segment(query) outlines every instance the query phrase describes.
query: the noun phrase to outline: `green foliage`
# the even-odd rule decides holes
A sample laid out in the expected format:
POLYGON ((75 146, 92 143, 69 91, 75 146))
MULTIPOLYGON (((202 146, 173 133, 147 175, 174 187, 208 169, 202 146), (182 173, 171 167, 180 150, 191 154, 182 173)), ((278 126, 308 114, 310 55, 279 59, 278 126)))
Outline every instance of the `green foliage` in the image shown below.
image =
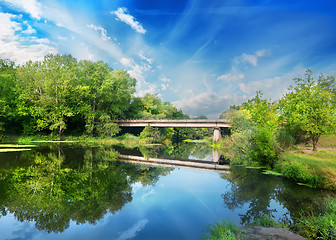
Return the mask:
POLYGON ((149 125, 147 125, 140 134, 140 137, 144 142, 149 143, 153 143, 159 139, 159 132, 158 128, 154 128, 149 125))
POLYGON ((267 215, 265 215, 258 218, 254 221, 255 222, 249 225, 254 226, 271 227, 287 227, 287 225, 286 224, 275 221, 273 218, 267 215))
POLYGON ((238 227, 232 223, 231 223, 224 220, 223 221, 219 223, 215 223, 207 227, 206 232, 203 238, 205 239, 212 240, 220 240, 224 239, 231 240, 236 240, 243 239, 242 236, 242 230, 238 227))
POLYGON ((121 131, 121 130, 117 124, 112 122, 111 121, 109 116, 107 115, 102 115, 99 119, 99 121, 97 125, 97 132, 100 137, 112 137, 114 136, 121 131))
POLYGON ((323 177, 323 172, 320 172, 316 166, 309 165, 308 161, 300 161, 299 158, 294 155, 290 154, 284 154, 281 159, 278 166, 275 167, 287 178, 294 181, 299 183, 303 183, 311 187, 316 188, 320 188, 326 186, 326 180, 324 175, 323 177))
POLYGON ((296 142, 295 138, 288 129, 279 129, 278 132, 277 140, 279 144, 282 148, 289 148, 290 146, 294 146, 295 142, 296 142))
POLYGON ((154 95, 147 94, 141 98, 135 98, 132 103, 130 107, 129 117, 137 118, 142 119, 181 119, 190 118, 184 114, 181 110, 177 110, 171 103, 167 102, 163 102, 158 96, 154 95))
POLYGON ((280 111, 282 119, 286 128, 307 135, 313 144, 313 150, 315 151, 317 147, 317 143, 321 135, 327 133, 334 131, 336 123, 336 107, 335 90, 334 86, 335 80, 333 77, 325 77, 321 74, 316 82, 312 76, 312 71, 307 70, 304 78, 295 78, 294 81, 295 85, 290 88, 288 93, 280 100, 280 111))
POLYGON ((55 55, 49 54, 41 61, 29 61, 16 69, 14 63, 4 60, 0 60, 0 122, 5 122, 6 129, 19 129, 14 125, 23 126, 24 134, 34 134, 38 133, 47 134, 51 133, 60 139, 66 129, 70 132, 86 130, 89 135, 114 135, 118 129, 111 123, 111 119, 121 118, 125 116, 130 107, 132 95, 135 91, 135 80, 128 75, 126 71, 112 69, 104 62, 78 61, 70 55, 55 55))
POLYGON ((275 139, 276 131, 276 126, 277 118, 275 108, 273 104, 265 100, 260 99, 261 94, 258 92, 256 97, 247 103, 243 105, 242 110, 236 112, 232 119, 232 125, 231 136, 225 137, 223 141, 223 146, 225 146, 224 155, 234 162, 246 162, 249 164, 256 162, 259 164, 266 165, 273 167, 277 159, 278 154, 276 138, 275 139), (265 108, 268 109, 267 116, 263 117, 259 115, 265 108))
POLYGON ((247 151, 249 160, 252 161, 256 161, 263 165, 267 165, 273 167, 277 159, 278 153, 276 146, 277 144, 273 133, 270 129, 263 127, 259 127, 254 137, 253 138, 252 148, 247 151))
POLYGON ((308 239, 336 239, 336 200, 335 198, 327 202, 325 210, 323 214, 318 215, 313 212, 307 216, 302 216, 296 220, 295 228, 297 233, 304 237, 308 239))

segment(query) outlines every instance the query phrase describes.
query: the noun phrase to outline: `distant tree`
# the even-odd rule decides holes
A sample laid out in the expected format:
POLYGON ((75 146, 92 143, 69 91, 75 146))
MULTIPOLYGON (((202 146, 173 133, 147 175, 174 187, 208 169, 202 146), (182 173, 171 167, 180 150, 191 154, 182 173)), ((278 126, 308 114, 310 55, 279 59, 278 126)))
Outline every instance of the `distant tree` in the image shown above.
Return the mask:
POLYGON ((234 116, 237 112, 238 111, 240 110, 241 106, 231 105, 229 109, 226 110, 220 114, 220 119, 225 119, 231 121, 234 116))
POLYGON ((335 78, 333 77, 325 77, 321 74, 316 82, 313 78, 311 70, 307 70, 305 76, 302 78, 294 78, 294 86, 289 87, 289 92, 280 100, 280 112, 284 126, 289 129, 297 129, 308 137, 312 142, 314 151, 316 151, 318 141, 321 135, 334 131, 336 123, 336 117, 335 78))
POLYGON ((208 119, 206 116, 202 115, 200 116, 198 116, 194 119, 208 119))
POLYGON ((144 97, 134 99, 132 103, 130 108, 134 111, 129 114, 130 115, 134 118, 143 119, 183 119, 188 118, 190 117, 186 115, 180 110, 179 110, 170 103, 168 102, 163 102, 162 99, 155 95, 146 94, 144 97))

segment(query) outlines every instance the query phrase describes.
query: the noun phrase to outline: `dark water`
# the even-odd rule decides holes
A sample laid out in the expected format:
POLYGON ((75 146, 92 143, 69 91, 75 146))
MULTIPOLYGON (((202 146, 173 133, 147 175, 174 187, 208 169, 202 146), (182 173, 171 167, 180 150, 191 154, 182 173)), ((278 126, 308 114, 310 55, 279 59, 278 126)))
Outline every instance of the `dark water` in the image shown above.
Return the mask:
POLYGON ((180 144, 163 149, 158 146, 147 148, 130 148, 95 145, 57 144, 44 144, 29 151, 0 153, 0 239, 163 239, 201 239, 205 228, 211 223, 225 219, 241 225, 250 223, 262 215, 272 215, 276 220, 283 219, 290 221, 302 211, 318 208, 328 193, 294 184, 280 177, 263 175, 260 171, 241 167, 232 167, 230 175, 197 170, 148 166, 119 162, 114 160, 119 153, 123 154, 153 157, 211 160, 212 152, 205 144, 180 144))

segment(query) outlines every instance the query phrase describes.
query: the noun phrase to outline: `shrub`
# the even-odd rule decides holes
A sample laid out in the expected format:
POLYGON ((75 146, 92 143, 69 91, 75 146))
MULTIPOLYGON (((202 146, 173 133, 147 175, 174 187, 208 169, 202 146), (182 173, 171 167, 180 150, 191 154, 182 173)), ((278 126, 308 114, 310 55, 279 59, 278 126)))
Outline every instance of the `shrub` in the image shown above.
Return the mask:
POLYGON ((277 140, 282 148, 287 148, 294 145, 296 141, 295 137, 293 136, 289 130, 285 129, 280 129, 278 133, 277 140))

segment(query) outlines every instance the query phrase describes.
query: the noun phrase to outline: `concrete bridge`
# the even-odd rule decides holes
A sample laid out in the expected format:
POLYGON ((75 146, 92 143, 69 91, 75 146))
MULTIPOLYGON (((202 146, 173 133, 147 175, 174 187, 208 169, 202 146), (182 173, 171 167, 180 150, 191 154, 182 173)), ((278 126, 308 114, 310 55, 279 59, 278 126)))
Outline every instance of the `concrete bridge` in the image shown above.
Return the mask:
POLYGON ((149 125, 153 127, 163 127, 186 128, 213 128, 214 130, 213 141, 218 141, 221 137, 221 128, 227 128, 231 127, 230 122, 224 119, 192 119, 170 120, 164 120, 160 119, 160 120, 155 119, 145 120, 139 119, 137 120, 113 120, 113 122, 117 123, 119 127, 145 127, 149 125))

